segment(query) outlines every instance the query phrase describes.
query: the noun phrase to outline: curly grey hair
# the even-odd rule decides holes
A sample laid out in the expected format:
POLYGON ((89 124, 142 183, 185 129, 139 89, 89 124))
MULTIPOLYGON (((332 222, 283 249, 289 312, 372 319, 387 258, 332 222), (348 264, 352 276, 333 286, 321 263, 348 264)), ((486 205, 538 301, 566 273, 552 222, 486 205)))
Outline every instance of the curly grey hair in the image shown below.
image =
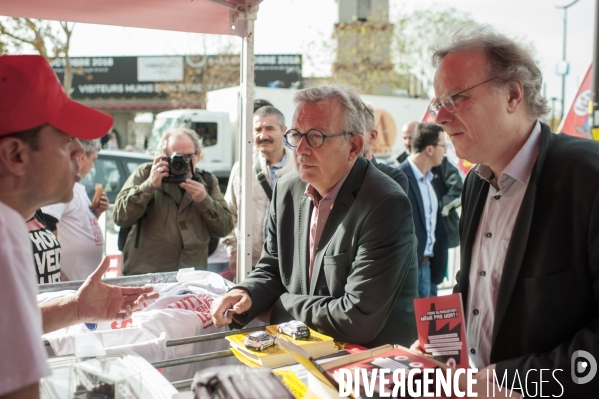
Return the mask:
POLYGON ((202 152, 202 145, 201 140, 197 133, 189 128, 183 127, 176 127, 168 129, 164 132, 160 140, 157 150, 157 154, 167 154, 168 141, 171 137, 175 137, 187 135, 192 139, 197 155, 200 156, 202 152))
MULTIPOLYGON (((309 103, 320 104, 330 99, 336 99, 342 106, 345 113, 345 117, 343 123, 343 131, 352 135, 363 135, 364 131, 364 121, 362 101, 357 91, 350 87, 338 84, 332 84, 299 90, 294 96, 294 101, 297 106, 293 119, 295 122, 297 111, 300 106, 309 103)), ((340 133, 338 132, 326 132, 329 133, 340 133)))
POLYGON ((91 140, 83 140, 81 139, 79 140, 87 156, 91 155, 91 154, 99 152, 101 148, 101 144, 99 139, 91 140))
POLYGON ((501 85, 511 86, 514 82, 521 81, 524 92, 524 98, 530 113, 535 119, 547 114, 550 110, 547 101, 541 94, 542 80, 542 74, 527 50, 513 40, 497 32, 491 27, 487 25, 481 25, 475 28, 458 30, 453 33, 451 44, 435 49, 432 58, 433 66, 438 67, 447 55, 457 52, 472 52, 483 51, 488 59, 488 71, 489 77, 495 77, 497 82, 501 85))

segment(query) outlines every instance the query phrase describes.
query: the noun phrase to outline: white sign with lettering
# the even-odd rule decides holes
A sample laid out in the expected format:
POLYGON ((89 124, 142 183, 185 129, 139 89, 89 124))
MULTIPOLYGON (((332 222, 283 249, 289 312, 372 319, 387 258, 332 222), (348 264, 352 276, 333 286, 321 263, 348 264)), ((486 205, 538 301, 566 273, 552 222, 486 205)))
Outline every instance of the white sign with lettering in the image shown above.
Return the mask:
POLYGON ((137 78, 138 82, 164 82, 183 81, 184 69, 184 58, 180 56, 174 56, 170 57, 137 57, 137 78))

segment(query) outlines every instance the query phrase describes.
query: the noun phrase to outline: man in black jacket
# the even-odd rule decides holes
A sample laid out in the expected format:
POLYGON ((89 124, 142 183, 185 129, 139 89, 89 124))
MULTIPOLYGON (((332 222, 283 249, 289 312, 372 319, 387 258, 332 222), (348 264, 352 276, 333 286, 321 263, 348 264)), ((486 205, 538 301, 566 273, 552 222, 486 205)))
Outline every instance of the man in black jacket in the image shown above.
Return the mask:
POLYGON ((402 163, 408 158, 411 151, 411 145, 412 137, 415 128, 418 123, 417 121, 410 121, 403 125, 402 130, 402 139, 404 147, 404 152, 397 157, 396 162, 397 160, 397 165, 402 163))
POLYGON ((599 351, 599 196, 599 143, 554 133, 538 119, 548 112, 547 101, 541 96, 542 76, 529 53, 513 41, 485 26, 457 35, 449 46, 438 49, 432 56, 437 69, 434 81, 436 98, 429 107, 429 112, 450 136, 459 157, 479 165, 469 173, 464 185, 462 218, 460 222, 461 264, 456 290, 462 294, 467 324, 467 340, 472 361, 479 370, 481 381, 475 389, 486 392, 487 370, 496 374, 499 382, 506 375, 508 383, 526 396, 533 396, 542 388, 542 395, 572 398, 595 398, 599 387, 596 358, 599 351))

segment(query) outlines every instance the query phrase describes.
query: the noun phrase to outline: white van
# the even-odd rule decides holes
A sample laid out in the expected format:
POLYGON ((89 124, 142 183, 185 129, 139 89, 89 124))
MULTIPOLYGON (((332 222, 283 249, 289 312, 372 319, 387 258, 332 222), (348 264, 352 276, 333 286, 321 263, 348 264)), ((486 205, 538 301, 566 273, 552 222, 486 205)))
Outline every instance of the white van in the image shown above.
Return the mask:
POLYGON ((196 131, 202 140, 204 159, 199 163, 199 167, 214 174, 219 180, 219 185, 224 194, 232 166, 234 162, 234 137, 232 133, 229 114, 225 112, 217 112, 198 109, 178 109, 159 113, 155 116, 148 145, 148 150, 154 152, 157 148, 161 136, 168 128, 180 126, 184 126, 196 131))

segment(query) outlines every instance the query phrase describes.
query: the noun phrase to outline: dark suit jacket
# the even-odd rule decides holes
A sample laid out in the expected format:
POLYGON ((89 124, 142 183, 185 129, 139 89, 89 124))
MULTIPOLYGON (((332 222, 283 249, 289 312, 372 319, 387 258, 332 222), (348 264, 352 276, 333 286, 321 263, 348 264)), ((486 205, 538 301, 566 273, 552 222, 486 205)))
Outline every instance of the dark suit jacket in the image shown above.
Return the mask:
POLYGON ((460 198, 462 193, 463 182, 458 169, 444 156, 442 164, 431 169, 434 176, 432 183, 440 203, 442 207, 450 206, 449 213, 443 216, 448 235, 448 244, 449 248, 453 248, 459 246, 459 215, 456 210, 461 206, 460 198))
POLYGON ((374 156, 371 163, 376 166, 379 170, 391 178, 400 185, 400 186, 407 195, 409 190, 409 185, 407 177, 402 171, 396 168, 377 162, 374 156))
MULTIPOLYGON (((427 235, 423 202, 419 186, 408 160, 406 160, 397 167, 407 175, 410 186, 408 196, 412 205, 415 230, 418 243, 417 252, 419 265, 421 264, 424 253, 427 235)), ((438 198, 437 200, 438 204, 435 233, 435 242, 433 246, 433 251, 434 255, 431 259, 431 282, 434 284, 440 284, 445 276, 447 268, 448 252, 448 241, 447 232, 442 215, 442 206, 438 198)))
POLYGON ((251 320, 274 305, 271 317, 272 324, 294 319, 303 321, 310 327, 339 341, 361 344, 372 347, 390 343, 408 345, 417 338, 412 300, 417 297, 417 273, 416 244, 409 200, 401 188, 364 158, 359 157, 339 192, 322 234, 315 258, 312 280, 308 278, 309 258, 309 230, 313 204, 304 194, 306 184, 296 175, 283 177, 278 181, 272 198, 269 225, 269 236, 265 242, 262 256, 255 269, 240 285, 251 293, 252 304, 245 321, 251 320))
POLYGON ((409 156, 409 155, 405 150, 403 153, 399 155, 396 159, 397 163, 400 164, 404 162, 409 156))
MULTIPOLYGON (((497 364, 497 372, 502 376, 507 369, 508 380, 512 382, 516 370, 521 378, 529 369, 563 369, 555 374, 564 390, 563 398, 596 397, 599 387, 599 375, 586 385, 574 384, 571 377, 571 358, 574 351, 584 350, 599 358, 599 143, 562 134, 552 134, 548 126, 542 123, 540 151, 518 214, 508 247, 497 299, 490 361, 497 364)), ((472 248, 490 185, 471 170, 465 182, 462 203, 463 209, 460 223, 461 249, 461 267, 456 288, 462 294, 463 304, 467 304, 472 248)), ((545 373, 543 393, 559 395, 562 389, 549 374, 545 373)), ((535 391, 530 378, 528 384, 531 393, 535 391)))

